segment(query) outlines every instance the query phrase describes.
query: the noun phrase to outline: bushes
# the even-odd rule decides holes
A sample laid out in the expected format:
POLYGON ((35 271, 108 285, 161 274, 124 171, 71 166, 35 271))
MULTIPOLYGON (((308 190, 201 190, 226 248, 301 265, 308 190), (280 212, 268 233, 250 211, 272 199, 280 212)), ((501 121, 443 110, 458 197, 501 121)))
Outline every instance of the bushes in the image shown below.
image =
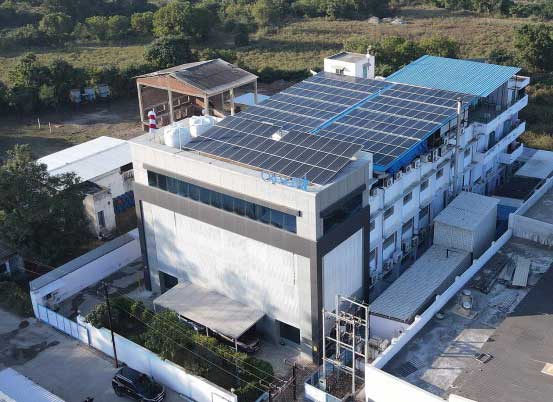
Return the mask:
POLYGON ((162 37, 157 39, 145 48, 144 57, 145 60, 157 68, 166 68, 194 61, 194 58, 190 49, 189 40, 186 36, 181 35, 179 36, 170 36, 162 37))
POLYGON ((130 25, 131 23, 131 29, 135 32, 142 35, 147 35, 152 33, 153 25, 153 19, 154 13, 150 11, 148 12, 140 13, 136 13, 131 16, 130 25))
POLYGON ((51 13, 44 16, 39 23, 38 29, 50 40, 59 41, 67 39, 72 32, 74 28, 74 23, 71 17, 66 14, 60 13, 51 13))
POLYGON ((28 289, 23 288, 13 281, 9 280, 2 280, 0 283, 0 306, 5 309, 23 317, 29 317, 33 315, 33 310, 28 289))
POLYGON ((130 28, 130 20, 128 17, 119 15, 109 16, 110 17, 102 16, 94 16, 86 19, 85 24, 86 32, 90 38, 102 41, 121 39, 128 35, 130 28))

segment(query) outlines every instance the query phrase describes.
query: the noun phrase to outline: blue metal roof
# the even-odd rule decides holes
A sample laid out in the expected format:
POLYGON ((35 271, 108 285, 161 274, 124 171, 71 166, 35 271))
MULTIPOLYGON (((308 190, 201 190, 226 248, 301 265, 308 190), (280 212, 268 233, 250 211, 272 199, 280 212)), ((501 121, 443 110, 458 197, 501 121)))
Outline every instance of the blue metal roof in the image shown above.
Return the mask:
POLYGON ((520 68, 478 62, 425 55, 401 69, 387 77, 387 81, 458 92, 483 97, 489 95, 520 71, 520 68))

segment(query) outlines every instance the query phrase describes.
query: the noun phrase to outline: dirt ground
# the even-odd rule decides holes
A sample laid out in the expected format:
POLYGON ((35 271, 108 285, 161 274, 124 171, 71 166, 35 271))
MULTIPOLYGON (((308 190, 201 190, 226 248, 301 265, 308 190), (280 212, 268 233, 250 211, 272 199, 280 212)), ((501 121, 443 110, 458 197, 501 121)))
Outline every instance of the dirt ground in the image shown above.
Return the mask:
POLYGON ((141 134, 137 101, 133 96, 132 98, 90 105, 82 105, 78 108, 72 107, 57 112, 41 113, 24 116, 16 116, 4 118, 0 134, 0 160, 5 157, 5 152, 16 144, 29 144, 35 157, 39 158, 43 156, 100 136, 108 136, 125 139, 131 138, 141 134))

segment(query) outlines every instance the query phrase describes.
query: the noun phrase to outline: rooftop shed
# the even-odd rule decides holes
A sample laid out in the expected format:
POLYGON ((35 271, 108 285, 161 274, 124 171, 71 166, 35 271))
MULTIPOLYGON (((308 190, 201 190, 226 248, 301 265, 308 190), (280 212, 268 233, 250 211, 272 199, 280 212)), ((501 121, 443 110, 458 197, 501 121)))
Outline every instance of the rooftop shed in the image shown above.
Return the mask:
POLYGON ((255 98, 257 94, 257 76, 221 59, 210 60, 183 64, 136 77, 140 111, 142 124, 146 125, 148 112, 153 109, 158 117, 158 125, 163 126, 194 115, 211 114, 224 118, 226 98, 230 101, 230 113, 234 115, 234 90, 247 85, 253 85, 255 98))
POLYGON ((414 320, 415 316, 421 313, 428 305, 432 303, 436 295, 440 294, 451 285, 456 276, 460 275, 471 263, 470 253, 465 251, 434 244, 425 253, 379 296, 370 306, 371 322, 371 336, 376 336, 384 338, 391 338, 397 336, 396 328, 405 328, 414 320), (398 326, 393 321, 405 324, 398 326))
POLYGON ((455 248, 472 253, 474 258, 477 258, 488 248, 495 237, 497 216, 497 204, 500 202, 494 198, 468 192, 461 192, 434 220, 434 243, 450 248, 455 248))

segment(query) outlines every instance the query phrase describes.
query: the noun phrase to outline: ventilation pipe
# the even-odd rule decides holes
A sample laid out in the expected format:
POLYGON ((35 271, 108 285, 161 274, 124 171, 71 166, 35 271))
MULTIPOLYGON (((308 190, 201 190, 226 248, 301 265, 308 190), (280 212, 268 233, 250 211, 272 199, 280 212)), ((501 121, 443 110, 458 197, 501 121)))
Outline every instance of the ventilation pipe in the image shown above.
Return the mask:
POLYGON ((457 122, 456 133, 455 156, 455 173, 453 183, 453 194, 456 195, 459 193, 462 188, 463 176, 463 161, 464 155, 462 151, 461 143, 462 127, 462 121, 463 107, 462 98, 457 98, 457 122))

